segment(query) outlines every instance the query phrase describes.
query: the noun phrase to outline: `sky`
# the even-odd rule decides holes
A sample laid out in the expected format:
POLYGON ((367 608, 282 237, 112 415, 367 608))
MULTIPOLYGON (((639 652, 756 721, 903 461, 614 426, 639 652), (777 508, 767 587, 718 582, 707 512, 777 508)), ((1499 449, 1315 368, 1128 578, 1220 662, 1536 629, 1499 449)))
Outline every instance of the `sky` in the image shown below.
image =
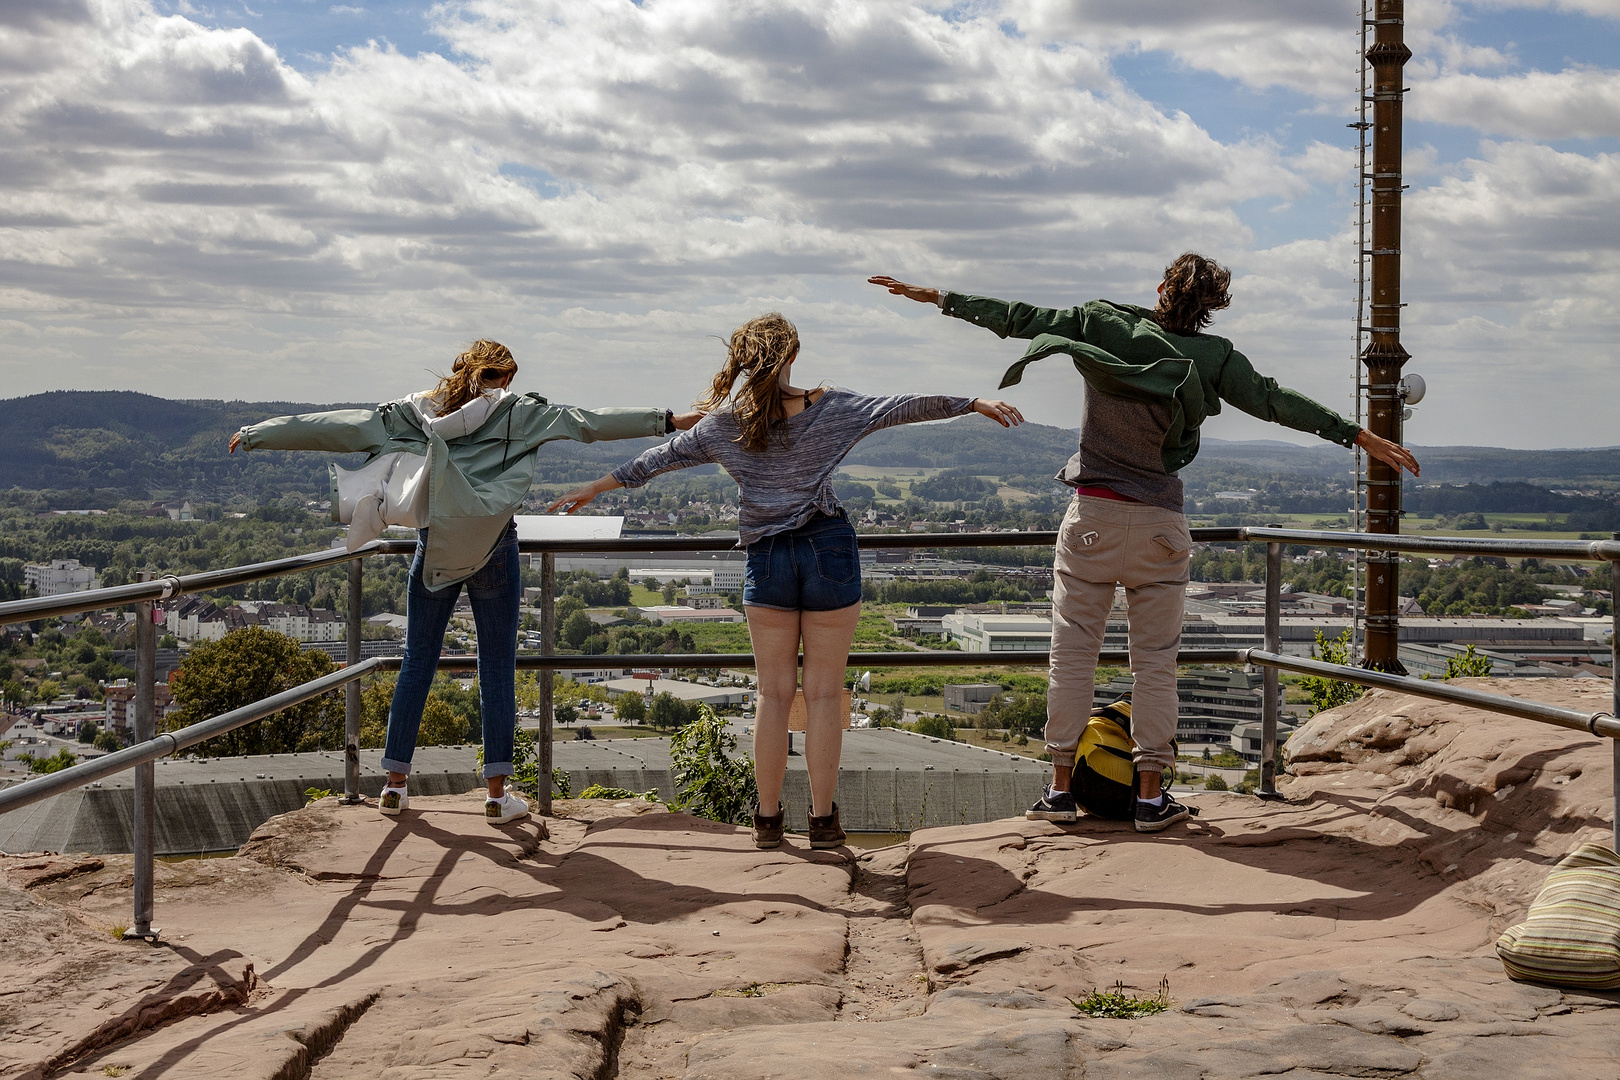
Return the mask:
MULTIPOLYGON (((800 385, 990 396, 1021 346, 864 283, 871 274, 1056 307, 1099 297, 1148 304, 1166 263, 1195 249, 1232 266, 1234 303, 1213 324, 1266 373, 1348 415, 1355 372, 1355 157, 1359 0, 971 0, 953 5, 849 0, 351 0, 0 0, 0 398, 58 389, 132 389, 174 398, 322 401, 388 400, 425 387, 475 337, 504 341, 521 363, 515 388, 576 405, 683 406, 709 381, 731 328, 765 311, 782 311, 801 329, 800 385)), ((1408 443, 1542 448, 1620 445, 1620 0, 1408 0, 1403 340, 1429 390, 1406 427, 1408 443)), ((1034 366, 1004 395, 1037 422, 1076 427, 1082 398, 1079 375, 1059 357, 1034 366)), ((1204 426, 1208 437, 1310 439, 1227 409, 1204 426)))

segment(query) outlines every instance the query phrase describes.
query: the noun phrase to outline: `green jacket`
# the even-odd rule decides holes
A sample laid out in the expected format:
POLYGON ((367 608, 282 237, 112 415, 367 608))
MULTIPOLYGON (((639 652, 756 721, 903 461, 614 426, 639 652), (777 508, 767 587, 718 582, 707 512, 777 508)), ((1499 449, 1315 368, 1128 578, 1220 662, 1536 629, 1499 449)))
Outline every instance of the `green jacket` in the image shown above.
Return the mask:
MULTIPOLYGON (((615 408, 592 410, 553 405, 534 393, 507 397, 475 432, 447 441, 424 429, 414 408, 402 401, 385 403, 374 409, 352 409, 278 417, 241 429, 243 449, 306 450, 377 455, 396 452, 427 455, 429 532, 424 559, 424 583, 431 591, 467 579, 487 562, 514 512, 521 507, 532 481, 539 446, 560 439, 589 442, 665 435, 666 410, 615 408)), ((333 519, 338 519, 334 490, 333 519)))
POLYGON ((1222 400, 1256 417, 1350 447, 1361 429, 1330 409, 1255 372, 1248 359, 1226 339, 1208 334, 1179 335, 1166 331, 1152 319, 1149 309, 1097 299, 1066 310, 1041 308, 1022 303, 948 292, 942 296, 943 313, 981 325, 1003 338, 1032 339, 1023 357, 1008 369, 999 385, 1004 388, 1019 383, 1025 366, 1057 353, 1067 353, 1088 384, 1103 392, 1132 400, 1169 402, 1172 422, 1161 449, 1165 472, 1176 473, 1197 457, 1202 422, 1221 411, 1222 400))

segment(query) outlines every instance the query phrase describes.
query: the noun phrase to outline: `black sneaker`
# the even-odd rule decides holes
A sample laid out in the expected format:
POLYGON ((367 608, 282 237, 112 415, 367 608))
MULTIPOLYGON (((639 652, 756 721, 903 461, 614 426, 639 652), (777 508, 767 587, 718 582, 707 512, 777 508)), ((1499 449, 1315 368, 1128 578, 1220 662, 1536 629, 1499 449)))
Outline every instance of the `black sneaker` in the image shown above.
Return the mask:
POLYGON ((1026 819, 1070 823, 1077 821, 1079 815, 1077 804, 1072 793, 1067 791, 1044 794, 1025 814, 1026 819))
POLYGON ((1135 810, 1135 830, 1143 833, 1161 831, 1174 823, 1197 815, 1198 810, 1180 803, 1166 790, 1162 795, 1163 802, 1158 805, 1137 799, 1135 810))

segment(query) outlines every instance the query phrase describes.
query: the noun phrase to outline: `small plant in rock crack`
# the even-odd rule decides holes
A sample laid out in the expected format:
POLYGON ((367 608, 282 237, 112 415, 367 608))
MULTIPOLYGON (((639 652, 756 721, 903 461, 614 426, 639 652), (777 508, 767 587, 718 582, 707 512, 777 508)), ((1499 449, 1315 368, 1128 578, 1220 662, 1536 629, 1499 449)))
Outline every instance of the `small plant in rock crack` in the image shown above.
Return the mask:
POLYGON ((1150 997, 1144 997, 1126 992, 1122 982, 1117 981, 1115 987, 1109 991, 1093 991, 1083 999, 1070 999, 1072 1005, 1080 1012, 1095 1018, 1120 1018, 1129 1019, 1160 1013, 1166 1010, 1170 1005, 1168 977, 1161 978, 1157 995, 1150 997))
POLYGON ((311 804, 332 795, 332 790, 309 787, 304 793, 306 805, 311 804))

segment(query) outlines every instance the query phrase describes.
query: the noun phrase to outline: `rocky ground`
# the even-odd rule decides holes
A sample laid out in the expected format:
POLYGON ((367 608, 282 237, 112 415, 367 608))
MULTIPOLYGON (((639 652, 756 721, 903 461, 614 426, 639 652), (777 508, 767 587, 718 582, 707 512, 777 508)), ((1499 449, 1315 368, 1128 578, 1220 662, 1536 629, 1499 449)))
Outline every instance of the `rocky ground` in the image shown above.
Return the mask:
MULTIPOLYGON (((1509 982, 1492 952, 1496 935, 1523 914, 1552 861, 1610 830, 1610 749, 1607 742, 1538 725, 1380 693, 1311 722, 1295 739, 1285 802, 1209 792, 1198 823, 1149 838, 1107 821, 1064 827, 1014 820, 914 833, 907 844, 872 852, 810 852, 798 837, 776 852, 755 852, 743 831, 633 803, 561 802, 557 817, 489 829, 474 796, 421 799, 398 821, 330 800, 268 822, 237 856, 159 865, 157 946, 116 941, 130 904, 128 858, 38 854, 0 858, 0 1077, 92 1076, 305 1078, 486 1076, 729 1079, 917 1076, 952 1080, 1143 1077, 1208 1080, 1230 1077, 1620 1077, 1620 999, 1509 982), (1069 999, 1116 986, 1150 996, 1166 982, 1171 1008, 1133 1021, 1079 1015, 1069 999)), ((1598 710, 1608 703, 1608 683, 1517 680, 1494 689, 1598 710)))

